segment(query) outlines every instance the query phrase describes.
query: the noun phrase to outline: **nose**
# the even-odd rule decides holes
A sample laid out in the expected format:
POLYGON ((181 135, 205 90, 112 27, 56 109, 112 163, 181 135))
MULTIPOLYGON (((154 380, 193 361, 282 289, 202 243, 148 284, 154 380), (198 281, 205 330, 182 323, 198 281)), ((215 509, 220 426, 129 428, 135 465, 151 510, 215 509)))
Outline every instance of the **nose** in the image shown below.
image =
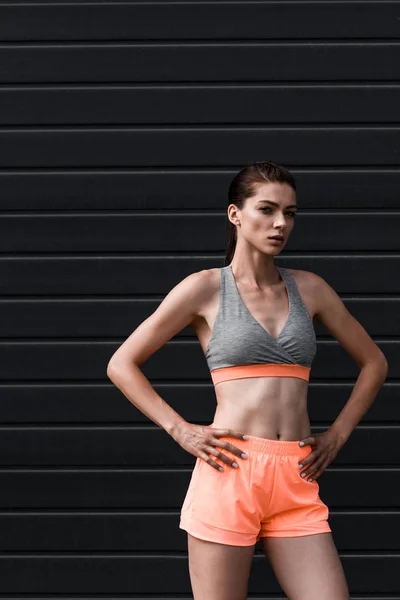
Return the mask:
POLYGON ((274 224, 275 227, 286 228, 286 221, 284 215, 277 215, 275 219, 274 224))

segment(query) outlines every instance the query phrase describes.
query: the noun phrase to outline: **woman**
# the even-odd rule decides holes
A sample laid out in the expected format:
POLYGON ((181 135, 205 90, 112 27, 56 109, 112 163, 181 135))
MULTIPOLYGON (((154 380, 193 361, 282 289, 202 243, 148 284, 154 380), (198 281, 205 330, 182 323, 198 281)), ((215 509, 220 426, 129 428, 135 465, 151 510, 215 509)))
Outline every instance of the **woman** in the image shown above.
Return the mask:
POLYGON ((153 421, 165 429, 181 447, 197 458, 181 513, 180 527, 188 532, 189 571, 195 600, 245 600, 255 542, 259 540, 284 592, 290 600, 347 600, 350 594, 328 521, 328 507, 321 501, 317 480, 336 455, 372 403, 387 376, 387 362, 384 355, 357 320, 350 314, 332 287, 321 277, 310 271, 276 267, 273 258, 283 250, 293 228, 296 212, 296 185, 289 170, 271 162, 250 164, 237 174, 230 185, 228 213, 230 236, 225 266, 192 273, 172 289, 154 313, 142 323, 118 349, 109 362, 107 374, 131 402, 153 421), (160 397, 139 368, 158 349, 188 324, 195 330, 209 366, 217 400, 217 407, 212 425, 204 426, 188 423, 160 397), (307 407, 307 393, 311 364, 316 352, 313 318, 318 319, 358 364, 360 372, 350 398, 333 424, 323 433, 311 435, 307 407))

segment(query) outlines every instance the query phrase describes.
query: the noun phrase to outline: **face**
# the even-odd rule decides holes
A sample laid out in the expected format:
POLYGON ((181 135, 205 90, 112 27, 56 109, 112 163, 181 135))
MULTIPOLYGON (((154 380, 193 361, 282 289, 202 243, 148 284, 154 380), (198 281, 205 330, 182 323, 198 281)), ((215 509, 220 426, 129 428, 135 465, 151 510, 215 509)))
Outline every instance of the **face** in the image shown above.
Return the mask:
POLYGON ((290 185, 283 183, 268 182, 257 185, 257 190, 254 196, 247 198, 242 209, 238 209, 234 203, 228 206, 228 217, 237 227, 238 244, 245 241, 257 248, 261 252, 274 255, 279 254, 285 246, 293 228, 296 212, 296 193, 290 185), (283 235, 283 241, 272 240, 270 236, 283 235))

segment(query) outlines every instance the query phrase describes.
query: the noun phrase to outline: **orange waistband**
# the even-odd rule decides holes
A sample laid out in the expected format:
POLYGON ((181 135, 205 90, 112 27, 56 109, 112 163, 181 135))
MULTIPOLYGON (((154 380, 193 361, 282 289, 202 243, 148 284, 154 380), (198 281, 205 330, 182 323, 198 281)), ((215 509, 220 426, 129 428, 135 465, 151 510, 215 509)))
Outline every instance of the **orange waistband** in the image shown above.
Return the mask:
POLYGON ((240 365, 215 369, 211 373, 211 377, 214 385, 215 385, 223 381, 245 378, 271 376, 286 377, 297 377, 309 381, 309 379, 311 368, 303 365, 295 364, 268 363, 266 364, 260 364, 240 365))

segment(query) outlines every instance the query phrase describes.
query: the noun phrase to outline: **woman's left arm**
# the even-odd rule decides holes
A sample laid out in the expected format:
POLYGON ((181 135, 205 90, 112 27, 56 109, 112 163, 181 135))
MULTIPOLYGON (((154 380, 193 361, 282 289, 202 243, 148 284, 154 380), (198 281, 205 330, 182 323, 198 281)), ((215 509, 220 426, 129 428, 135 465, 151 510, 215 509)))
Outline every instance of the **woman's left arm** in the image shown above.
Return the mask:
MULTIPOLYGON (((332 335, 357 363, 360 368, 360 372, 348 400, 338 416, 326 432, 305 438, 302 445, 310 444, 316 451, 306 460, 301 462, 305 464, 310 463, 314 460, 313 468, 318 467, 314 479, 321 474, 324 469, 333 459, 372 404, 388 373, 388 363, 384 354, 372 339, 364 328, 351 314, 333 288, 321 277, 314 273, 308 272, 307 277, 315 312, 314 316, 332 335)), ((308 468, 306 475, 313 470, 308 468)))

